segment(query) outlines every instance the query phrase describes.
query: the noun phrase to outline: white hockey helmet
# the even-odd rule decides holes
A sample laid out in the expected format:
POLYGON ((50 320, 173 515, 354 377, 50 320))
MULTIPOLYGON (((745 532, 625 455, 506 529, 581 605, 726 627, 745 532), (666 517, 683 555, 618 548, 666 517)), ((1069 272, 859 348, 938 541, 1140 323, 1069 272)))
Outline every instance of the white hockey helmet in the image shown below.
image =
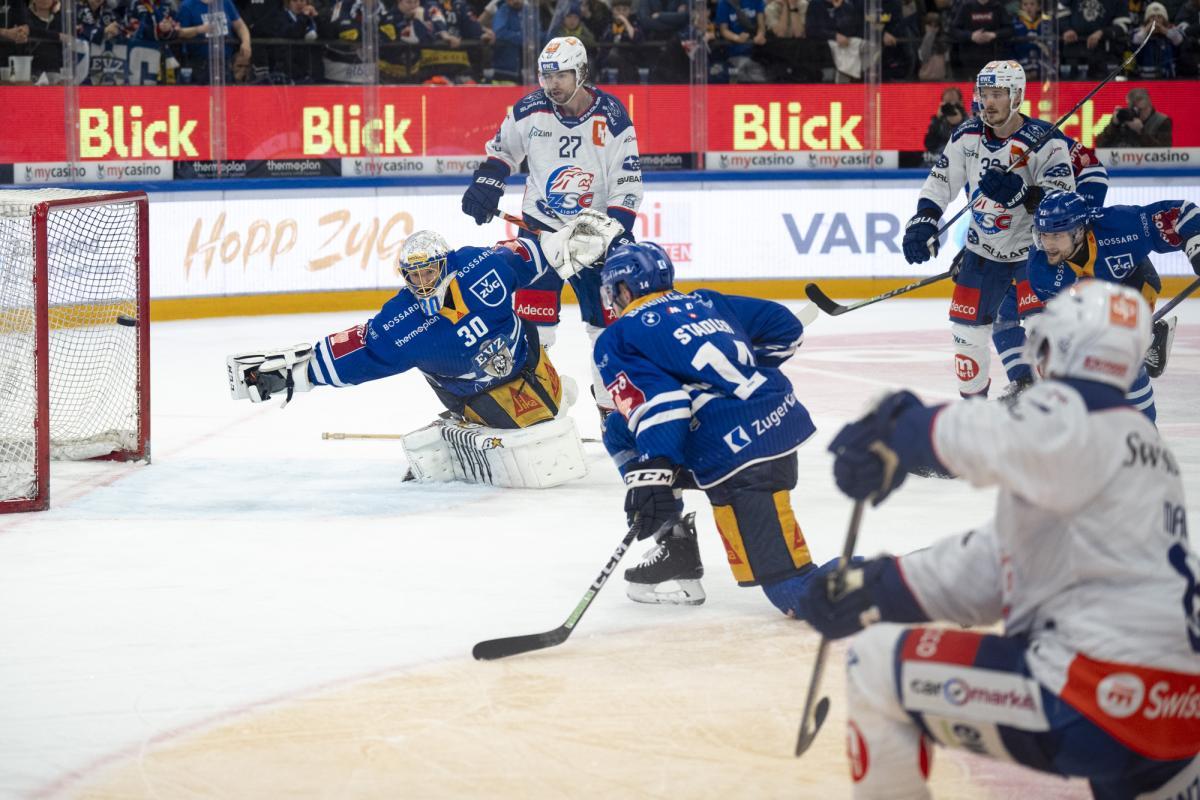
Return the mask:
POLYGON ((447 269, 448 245, 442 236, 433 231, 424 230, 415 232, 405 240, 398 259, 397 270, 416 299, 425 316, 432 316, 440 312, 446 292, 454 274, 447 269))
POLYGON ((982 109, 981 90, 985 88, 1002 88, 1008 90, 1010 102, 1010 113, 1005 122, 1011 119, 1013 114, 1017 114, 1025 98, 1026 78, 1025 71, 1019 62, 1010 60, 1002 61, 990 61, 981 69, 976 78, 974 92, 974 100, 978 107, 982 109))
POLYGON ((1097 280, 1083 280, 1050 300, 1043 311, 1031 320, 1025 355, 1043 378, 1068 377, 1100 382, 1127 391, 1137 377, 1151 342, 1151 310, 1138 291, 1120 284, 1097 280))
POLYGON ((539 76, 548 73, 571 70, 575 72, 577 86, 582 86, 588 76, 588 58, 586 49, 581 41, 576 37, 557 37, 550 40, 543 49, 538 58, 538 70, 539 76))

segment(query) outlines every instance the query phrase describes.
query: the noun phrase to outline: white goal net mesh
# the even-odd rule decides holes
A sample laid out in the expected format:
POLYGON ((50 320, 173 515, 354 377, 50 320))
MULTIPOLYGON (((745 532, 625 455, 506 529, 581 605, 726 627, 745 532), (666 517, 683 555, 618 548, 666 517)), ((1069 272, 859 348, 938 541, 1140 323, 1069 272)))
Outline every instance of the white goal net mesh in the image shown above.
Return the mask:
MULTIPOLYGON (((52 459, 87 459, 138 448, 140 425, 140 361, 143 356, 139 338, 138 301, 140 237, 137 201, 127 200, 95 205, 51 206, 46 222, 47 308, 49 351, 49 430, 52 459)), ((0 501, 33 497, 39 481, 49 477, 36 475, 37 447, 35 428, 48 422, 39 415, 36 350, 38 318, 35 275, 38 256, 33 213, 38 203, 49 199, 92 198, 104 193, 45 190, 37 191, 0 191, 0 501)))

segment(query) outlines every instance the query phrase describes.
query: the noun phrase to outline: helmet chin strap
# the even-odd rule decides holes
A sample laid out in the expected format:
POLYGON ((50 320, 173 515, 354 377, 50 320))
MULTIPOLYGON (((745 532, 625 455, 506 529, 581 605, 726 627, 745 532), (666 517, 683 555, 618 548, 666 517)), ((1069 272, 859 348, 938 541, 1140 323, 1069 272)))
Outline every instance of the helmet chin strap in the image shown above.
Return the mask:
POLYGON ((582 87, 584 82, 580 80, 579 70, 572 70, 576 77, 576 86, 573 92, 566 100, 561 103, 555 103, 561 107, 565 107, 569 105, 582 87))

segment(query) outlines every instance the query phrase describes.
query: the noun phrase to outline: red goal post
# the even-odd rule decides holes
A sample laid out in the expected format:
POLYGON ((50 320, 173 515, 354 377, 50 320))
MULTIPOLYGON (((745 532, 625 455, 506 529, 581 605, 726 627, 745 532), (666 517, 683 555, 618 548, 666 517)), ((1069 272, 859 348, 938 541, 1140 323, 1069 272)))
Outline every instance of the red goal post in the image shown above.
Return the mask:
POLYGON ((50 459, 146 460, 150 457, 149 306, 149 229, 147 196, 143 193, 58 189, 0 190, 0 513, 39 510, 49 507, 50 459))

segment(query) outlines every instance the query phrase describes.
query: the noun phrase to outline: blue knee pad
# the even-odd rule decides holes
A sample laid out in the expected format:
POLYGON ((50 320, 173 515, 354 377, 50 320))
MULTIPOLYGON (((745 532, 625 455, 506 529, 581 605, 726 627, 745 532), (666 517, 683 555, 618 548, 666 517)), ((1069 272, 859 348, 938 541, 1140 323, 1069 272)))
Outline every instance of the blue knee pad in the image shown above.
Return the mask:
POLYGON ((1026 332, 1019 320, 1016 285, 1010 285, 1000 306, 993 328, 992 341, 1005 369, 1009 381, 1032 380, 1031 366, 1022 360, 1026 337, 1026 332))

